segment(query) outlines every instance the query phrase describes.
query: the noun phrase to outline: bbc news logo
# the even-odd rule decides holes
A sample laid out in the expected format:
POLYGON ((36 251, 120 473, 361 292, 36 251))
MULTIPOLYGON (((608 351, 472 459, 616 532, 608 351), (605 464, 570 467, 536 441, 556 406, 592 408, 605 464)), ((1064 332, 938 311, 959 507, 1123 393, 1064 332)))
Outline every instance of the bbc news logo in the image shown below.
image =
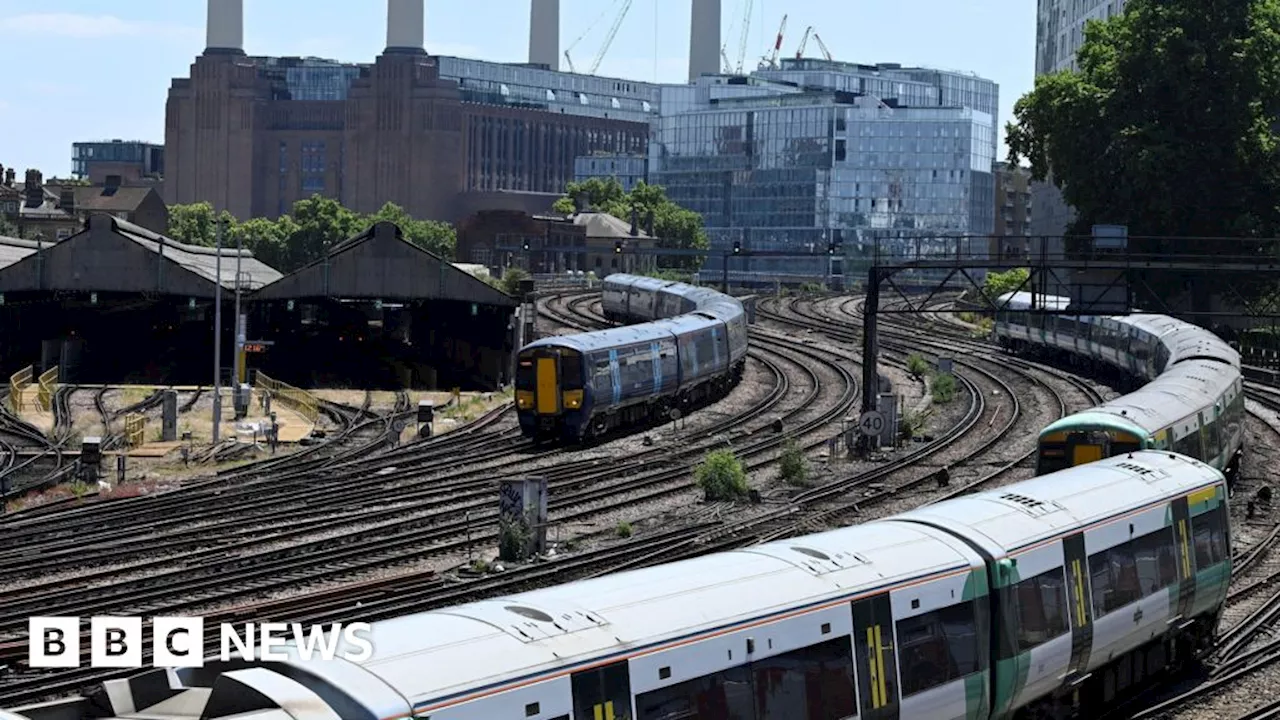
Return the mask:
MULTIPOLYGON (((241 625, 222 623, 219 627, 218 659, 225 662, 237 656, 268 661, 287 661, 292 656, 283 649, 290 643, 301 660, 340 658, 355 662, 367 660, 373 653, 369 623, 314 625, 306 629, 299 623, 245 623, 241 625)), ((108 668, 142 668, 145 640, 142 617, 102 616, 90 618, 90 666, 108 668)), ((204 619, 199 617, 152 617, 150 632, 152 655, 149 666, 164 668, 203 667, 206 657, 204 619)), ((77 668, 81 666, 81 619, 77 617, 31 617, 29 621, 29 666, 33 668, 77 668)))

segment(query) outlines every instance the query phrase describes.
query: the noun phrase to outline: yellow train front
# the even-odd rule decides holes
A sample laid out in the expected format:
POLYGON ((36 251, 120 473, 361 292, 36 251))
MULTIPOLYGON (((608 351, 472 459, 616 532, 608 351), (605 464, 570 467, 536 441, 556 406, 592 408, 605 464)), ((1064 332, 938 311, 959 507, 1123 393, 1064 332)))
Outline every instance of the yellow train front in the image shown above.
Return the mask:
POLYGON ((553 440, 575 440, 581 437, 589 419, 586 403, 581 351, 555 343, 561 338, 546 338, 525 347, 517 356, 516 385, 516 405, 518 418, 523 434, 538 441, 553 440))

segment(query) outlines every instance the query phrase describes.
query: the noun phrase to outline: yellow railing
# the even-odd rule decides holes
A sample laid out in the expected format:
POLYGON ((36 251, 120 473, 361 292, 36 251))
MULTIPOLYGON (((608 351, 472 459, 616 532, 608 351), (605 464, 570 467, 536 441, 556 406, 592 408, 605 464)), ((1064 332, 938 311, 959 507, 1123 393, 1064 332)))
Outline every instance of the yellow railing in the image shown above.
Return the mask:
POLYGON ((259 389, 269 391, 275 399, 302 415, 310 423, 316 423, 318 416, 318 402, 315 396, 308 392, 283 382, 271 378, 260 371, 257 371, 255 384, 259 389))
POLYGON ((52 412, 52 399, 57 390, 59 371, 59 366, 54 366, 39 376, 37 380, 38 385, 37 390, 37 404, 40 410, 44 412, 52 412))
POLYGON ((126 415, 124 423, 124 430, 126 443, 131 447, 137 447, 141 445, 145 442, 145 430, 147 418, 145 414, 135 413, 131 413, 126 415))
POLYGON ((33 376, 33 367, 27 366, 10 377, 9 384, 9 402, 10 410, 15 414, 20 414, 24 409, 23 394, 26 388, 31 384, 33 376))

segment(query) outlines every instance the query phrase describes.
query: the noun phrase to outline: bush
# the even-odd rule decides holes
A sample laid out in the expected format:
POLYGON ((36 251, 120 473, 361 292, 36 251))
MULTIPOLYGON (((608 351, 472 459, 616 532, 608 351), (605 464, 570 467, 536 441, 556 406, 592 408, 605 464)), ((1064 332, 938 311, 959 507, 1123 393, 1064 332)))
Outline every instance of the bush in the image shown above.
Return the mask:
POLYGON ((951 402, 955 397, 957 388, 954 376, 948 373, 942 373, 934 376, 931 389, 932 397, 935 402, 944 403, 951 402))
POLYGON ((803 282, 798 287, 798 291, 802 293, 822 293, 827 291, 827 287, 823 284, 814 282, 803 282))
POLYGON ((502 560, 507 561, 524 560, 527 556, 531 534, 530 529, 523 519, 508 520, 502 518, 499 522, 499 555, 502 560))
POLYGON ((520 282, 526 280, 531 277, 526 271, 521 268, 515 267, 509 267, 504 269, 502 277, 499 282, 502 290, 509 295, 518 297, 520 282))
POLYGON ((617 526, 616 533, 619 538, 630 538, 633 534, 633 529, 631 524, 626 521, 620 521, 617 526))
POLYGON ((780 462, 780 473, 783 480, 793 485, 805 485, 808 480, 808 462, 803 450, 794 438, 789 438, 784 442, 780 462))
POLYGON ((719 449, 709 453, 704 460, 695 470, 695 484, 703 490, 707 500, 733 500, 749 494, 746 475, 741 463, 731 449, 719 449))
POLYGON ((919 354, 915 353, 908 356, 906 363, 906 368, 909 374, 918 380, 930 371, 930 367, 927 361, 919 354))
POLYGON ((899 421, 899 433, 902 438, 908 440, 915 438, 921 434, 925 426, 929 414, 928 411, 918 413, 909 411, 903 413, 899 421))

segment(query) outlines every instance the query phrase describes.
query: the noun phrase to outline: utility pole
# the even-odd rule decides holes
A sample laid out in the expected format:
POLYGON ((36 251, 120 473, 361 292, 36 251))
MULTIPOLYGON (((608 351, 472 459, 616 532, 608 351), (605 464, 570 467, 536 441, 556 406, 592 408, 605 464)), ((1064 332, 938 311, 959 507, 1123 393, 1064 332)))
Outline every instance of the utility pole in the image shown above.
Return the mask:
POLYGON ((236 242, 237 255, 236 260, 235 297, 234 308, 236 334, 235 339, 235 354, 233 364, 235 377, 233 383, 233 394, 239 391, 242 381, 242 359, 245 340, 245 325, 241 316, 240 294, 241 278, 241 262, 242 242, 241 237, 237 233, 236 242))
POLYGON ((224 223, 220 217, 216 221, 215 291, 214 350, 214 391, 212 415, 213 422, 212 429, 212 441, 215 446, 220 440, 220 424, 222 415, 220 374, 221 370, 221 284, 222 278, 221 274, 222 244, 224 223))

